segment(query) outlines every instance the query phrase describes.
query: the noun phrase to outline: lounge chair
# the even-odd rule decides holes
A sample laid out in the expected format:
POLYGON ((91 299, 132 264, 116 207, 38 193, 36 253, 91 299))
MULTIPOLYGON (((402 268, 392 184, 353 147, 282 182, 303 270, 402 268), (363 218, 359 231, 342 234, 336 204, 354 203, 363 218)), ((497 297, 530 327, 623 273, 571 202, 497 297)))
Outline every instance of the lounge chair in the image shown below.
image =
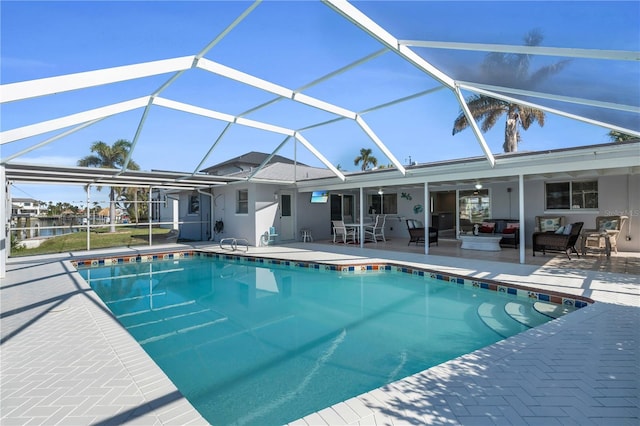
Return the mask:
POLYGON ((566 254, 569 259, 571 259, 570 254, 574 253, 579 257, 580 255, 576 249, 575 245, 581 232, 583 226, 583 222, 577 222, 559 228, 555 231, 538 232, 534 232, 533 237, 533 256, 535 256, 536 251, 540 251, 544 254, 549 251, 552 252, 562 252, 566 254))
POLYGON ((603 252, 610 258, 612 248, 617 255, 617 239, 628 216, 598 216, 596 219, 596 229, 582 229, 582 236, 581 252, 584 256, 588 251, 596 251, 603 252))

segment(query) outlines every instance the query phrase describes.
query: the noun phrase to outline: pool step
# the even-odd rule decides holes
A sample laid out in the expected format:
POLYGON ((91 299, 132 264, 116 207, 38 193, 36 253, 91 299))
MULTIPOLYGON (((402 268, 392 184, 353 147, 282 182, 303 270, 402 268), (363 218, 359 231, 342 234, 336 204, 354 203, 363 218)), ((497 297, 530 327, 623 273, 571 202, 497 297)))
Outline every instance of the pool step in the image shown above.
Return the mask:
POLYGON ((198 330, 204 327, 216 326, 226 321, 226 317, 196 303, 187 302, 169 306, 141 311, 132 315, 119 316, 119 320, 125 327, 141 344, 173 337, 198 330))
POLYGON ((526 330, 528 327, 517 321, 505 312, 504 305, 485 302, 478 307, 477 312, 482 321, 492 330, 502 337, 506 338, 526 330))
POLYGON ((539 312, 531 304, 511 301, 505 304, 504 309, 509 316, 518 322, 530 328, 532 328, 545 323, 549 321, 550 317, 539 312))
POLYGON ((577 308, 570 306, 565 306, 551 303, 543 302, 534 302, 534 309, 540 313, 549 317, 555 319, 559 317, 572 312, 576 310, 577 308))

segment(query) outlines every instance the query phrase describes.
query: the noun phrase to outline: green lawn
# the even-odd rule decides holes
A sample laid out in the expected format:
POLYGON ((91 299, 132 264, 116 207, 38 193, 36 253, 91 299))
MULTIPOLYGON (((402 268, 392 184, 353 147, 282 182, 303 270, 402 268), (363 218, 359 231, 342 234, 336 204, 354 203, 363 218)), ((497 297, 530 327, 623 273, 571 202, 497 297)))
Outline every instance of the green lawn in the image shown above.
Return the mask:
MULTIPOLYGON (((72 233, 50 238, 45 241, 35 248, 12 248, 10 256, 15 257, 87 250, 87 236, 86 231, 72 233)), ((112 233, 105 230, 93 231, 90 235, 90 247, 91 249, 148 245, 148 234, 149 230, 146 226, 145 228, 125 228, 112 233)), ((153 236, 161 236, 169 232, 171 229, 159 228, 152 228, 153 236)))

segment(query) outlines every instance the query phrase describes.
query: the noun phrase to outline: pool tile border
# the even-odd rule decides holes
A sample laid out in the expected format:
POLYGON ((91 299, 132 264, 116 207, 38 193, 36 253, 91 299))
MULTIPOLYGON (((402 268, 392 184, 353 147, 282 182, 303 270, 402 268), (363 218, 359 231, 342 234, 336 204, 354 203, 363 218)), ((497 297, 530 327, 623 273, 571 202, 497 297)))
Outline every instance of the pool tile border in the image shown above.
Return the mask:
POLYGON ((574 308, 581 308, 594 303, 592 299, 586 297, 551 291, 542 291, 525 286, 486 279, 481 279, 455 274, 444 274, 440 272, 424 268, 415 268, 392 263, 361 263, 340 265, 315 262, 293 261, 282 259, 258 257, 247 255, 207 252, 195 250, 179 250, 181 251, 163 252, 117 257, 96 258, 76 260, 71 260, 72 264, 76 269, 128 264, 199 257, 211 257, 228 261, 258 263, 300 268, 308 268, 323 271, 333 271, 350 274, 390 271, 410 274, 422 277, 435 279, 457 285, 493 291, 574 308))

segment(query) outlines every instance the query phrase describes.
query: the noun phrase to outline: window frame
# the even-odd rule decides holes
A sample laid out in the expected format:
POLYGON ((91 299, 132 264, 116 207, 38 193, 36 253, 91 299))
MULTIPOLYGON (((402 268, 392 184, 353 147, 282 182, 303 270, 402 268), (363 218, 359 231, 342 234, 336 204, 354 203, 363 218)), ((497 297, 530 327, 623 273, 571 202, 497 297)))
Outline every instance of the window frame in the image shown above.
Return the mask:
POLYGON ((598 211, 599 207, 599 187, 597 179, 581 179, 577 180, 547 181, 544 185, 544 205, 545 211, 557 212, 558 211, 598 211), (562 195, 554 197, 560 200, 549 203, 551 194, 557 193, 561 191, 562 195), (550 186, 557 187, 555 191, 548 190, 550 186), (560 185, 566 185, 567 189, 563 190, 560 185), (576 202, 580 197, 582 202, 577 204, 576 202))
POLYGON ((367 210, 371 215, 374 208, 380 206, 380 198, 382 194, 382 211, 376 210, 375 214, 393 215, 397 215, 398 213, 397 193, 393 192, 394 193, 390 193, 378 194, 367 194, 367 202, 368 206, 367 210), (392 211, 386 211, 388 210, 394 210, 392 211))
POLYGON ((188 202, 188 215, 199 215, 200 211, 200 198, 199 194, 193 194, 193 193, 189 195, 188 202))
POLYGON ((248 215, 249 198, 248 189, 238 189, 236 192, 236 206, 235 213, 238 215, 248 215), (244 194, 244 197, 240 196, 244 194))

